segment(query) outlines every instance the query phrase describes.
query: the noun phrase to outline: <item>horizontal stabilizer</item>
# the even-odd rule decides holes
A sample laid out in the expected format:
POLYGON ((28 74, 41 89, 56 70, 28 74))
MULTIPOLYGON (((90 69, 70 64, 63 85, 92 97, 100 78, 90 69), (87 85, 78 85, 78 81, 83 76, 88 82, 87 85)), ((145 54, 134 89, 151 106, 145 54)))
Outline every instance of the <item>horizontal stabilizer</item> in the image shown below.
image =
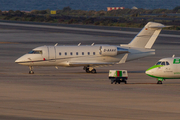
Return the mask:
POLYGON ((158 25, 149 25, 148 28, 161 28, 168 27, 170 26, 166 26, 162 24, 158 25))

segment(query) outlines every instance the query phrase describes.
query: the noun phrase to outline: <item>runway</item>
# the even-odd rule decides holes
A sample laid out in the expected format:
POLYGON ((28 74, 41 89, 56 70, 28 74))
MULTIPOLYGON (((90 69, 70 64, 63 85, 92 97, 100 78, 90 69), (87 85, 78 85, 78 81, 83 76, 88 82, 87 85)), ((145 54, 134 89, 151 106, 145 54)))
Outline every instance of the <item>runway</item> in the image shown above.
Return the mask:
POLYGON ((1 67, 0 72, 0 119, 9 120, 73 120, 95 119, 102 120, 137 120, 141 119, 146 120, 150 120, 155 119, 159 120, 180 119, 180 98, 179 94, 180 90, 180 80, 164 80, 162 85, 157 85, 155 79, 145 75, 144 71, 148 68, 156 63, 160 58, 169 57, 173 55, 180 56, 179 48, 180 40, 180 36, 179 31, 169 31, 163 30, 152 48, 156 50, 156 55, 118 65, 97 68, 97 74, 91 74, 85 73, 82 67, 64 68, 55 69, 55 67, 35 67, 33 76, 28 74, 29 69, 30 68, 13 63, 17 58, 36 47, 46 45, 53 45, 57 43, 60 45, 76 45, 80 43, 89 45, 93 43, 98 44, 114 44, 116 45, 129 43, 140 29, 123 28, 113 27, 97 27, 64 25, 54 26, 54 24, 38 24, 22 23, 14 23, 6 22, 6 25, 1 20, 0 25, 0 63, 1 67), (108 78, 108 71, 111 69, 125 69, 129 71, 129 78, 127 82, 129 84, 110 84, 110 80, 108 78))

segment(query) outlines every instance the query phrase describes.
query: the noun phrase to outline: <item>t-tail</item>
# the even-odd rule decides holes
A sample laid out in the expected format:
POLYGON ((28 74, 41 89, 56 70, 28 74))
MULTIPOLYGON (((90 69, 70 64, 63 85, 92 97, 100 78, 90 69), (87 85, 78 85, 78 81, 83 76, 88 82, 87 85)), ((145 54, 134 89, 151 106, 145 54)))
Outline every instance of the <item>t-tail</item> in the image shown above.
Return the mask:
POLYGON ((148 48, 150 49, 153 45, 156 40, 162 29, 162 28, 166 27, 170 27, 168 26, 166 26, 160 23, 150 22, 148 22, 144 27, 134 38, 129 44, 122 44, 121 46, 129 47, 142 48, 148 48))

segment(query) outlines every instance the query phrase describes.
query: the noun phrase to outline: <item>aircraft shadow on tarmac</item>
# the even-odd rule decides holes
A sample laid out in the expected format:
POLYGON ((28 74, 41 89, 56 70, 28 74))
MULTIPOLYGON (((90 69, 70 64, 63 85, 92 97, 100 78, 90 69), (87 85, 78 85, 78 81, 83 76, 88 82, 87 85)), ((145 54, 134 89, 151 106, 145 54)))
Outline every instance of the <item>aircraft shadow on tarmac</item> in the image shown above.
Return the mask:
POLYGON ((158 84, 156 83, 126 83, 129 84, 158 84))

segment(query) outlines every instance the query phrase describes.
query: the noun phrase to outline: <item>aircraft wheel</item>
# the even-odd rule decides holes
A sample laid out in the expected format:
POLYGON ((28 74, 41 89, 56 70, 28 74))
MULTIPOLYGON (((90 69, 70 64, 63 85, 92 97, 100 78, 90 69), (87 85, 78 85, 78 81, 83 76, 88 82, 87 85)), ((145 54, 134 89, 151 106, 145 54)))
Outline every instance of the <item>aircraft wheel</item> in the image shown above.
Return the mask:
POLYGON ((95 73, 96 73, 96 70, 94 69, 90 72, 95 73))
POLYGON ((29 74, 34 74, 34 72, 33 71, 29 71, 29 74))
POLYGON ((86 73, 90 73, 89 68, 86 68, 86 73))
POLYGON ((127 84, 127 81, 124 81, 125 84, 127 84))
POLYGON ((117 84, 117 81, 115 81, 115 84, 117 84))
POLYGON ((158 81, 157 84, 162 84, 162 81, 158 81))
POLYGON ((120 84, 120 81, 117 83, 120 84))

